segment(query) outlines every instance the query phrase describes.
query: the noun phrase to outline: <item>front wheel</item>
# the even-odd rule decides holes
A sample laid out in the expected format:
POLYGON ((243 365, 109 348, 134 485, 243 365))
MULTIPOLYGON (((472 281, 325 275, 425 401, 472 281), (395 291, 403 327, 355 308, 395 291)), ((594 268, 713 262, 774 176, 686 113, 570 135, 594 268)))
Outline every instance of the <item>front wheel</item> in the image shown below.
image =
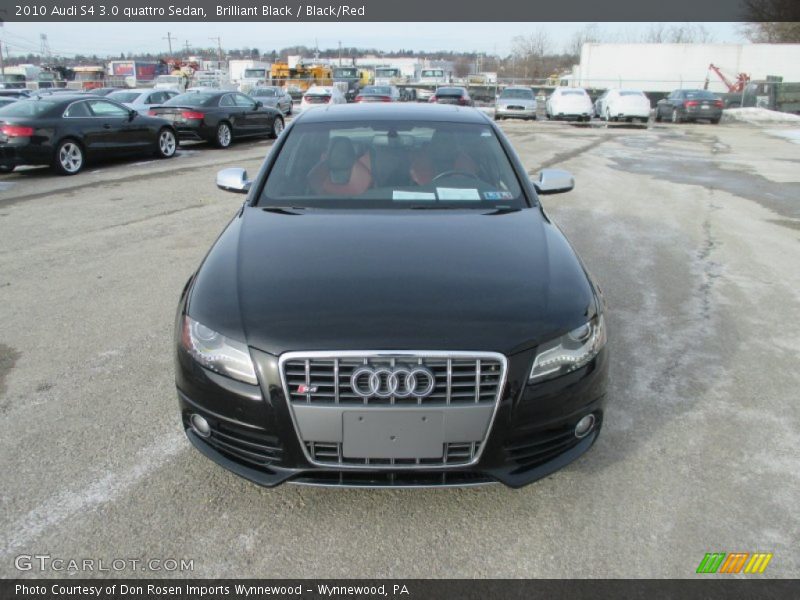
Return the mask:
POLYGON ((214 142, 217 147, 224 149, 230 146, 233 138, 231 129, 229 123, 223 122, 217 126, 214 142))
POLYGON ((74 140, 68 139, 61 142, 56 149, 53 166, 57 172, 63 175, 74 175, 80 172, 84 165, 85 160, 83 148, 74 140))
POLYGON ((271 137, 277 139, 283 130, 284 128, 284 120, 280 117, 276 117, 272 124, 271 133, 271 137))
POLYGON ((15 165, 0 165, 0 173, 10 173, 14 171, 15 167, 15 165))
POLYGON ((157 156, 161 158, 171 158, 176 154, 178 143, 175 135, 173 131, 165 128, 159 132, 158 139, 157 156))

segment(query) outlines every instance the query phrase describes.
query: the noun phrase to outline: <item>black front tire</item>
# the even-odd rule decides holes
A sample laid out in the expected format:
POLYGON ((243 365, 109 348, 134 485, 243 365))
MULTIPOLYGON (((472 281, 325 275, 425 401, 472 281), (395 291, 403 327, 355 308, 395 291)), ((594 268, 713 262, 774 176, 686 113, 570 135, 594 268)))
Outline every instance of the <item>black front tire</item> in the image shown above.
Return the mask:
POLYGON ((0 173, 10 173, 14 171, 15 167, 15 165, 0 165, 0 173))
POLYGON ((225 149, 229 147, 233 140, 233 135, 231 127, 229 123, 224 121, 219 123, 216 129, 213 142, 215 146, 221 149, 225 149))
POLYGON ((273 121, 271 128, 270 135, 273 139, 277 139, 284 128, 284 121, 282 117, 276 117, 273 121))
POLYGON ((56 149, 53 162, 53 167, 58 174, 70 176, 78 174, 83 168, 85 164, 85 153, 83 148, 80 143, 73 139, 67 138, 59 143, 56 149))
POLYGON ((169 128, 162 128, 158 134, 157 141, 156 156, 163 159, 171 158, 175 156, 178 146, 178 139, 173 130, 169 128))

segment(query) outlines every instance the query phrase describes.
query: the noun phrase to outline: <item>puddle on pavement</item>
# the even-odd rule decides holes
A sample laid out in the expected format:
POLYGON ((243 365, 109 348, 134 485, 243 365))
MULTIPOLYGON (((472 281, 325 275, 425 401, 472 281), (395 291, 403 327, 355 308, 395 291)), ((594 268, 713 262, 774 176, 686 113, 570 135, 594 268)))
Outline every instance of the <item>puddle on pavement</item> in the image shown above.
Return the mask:
POLYGON ((654 151, 654 139, 638 140, 629 138, 622 140, 625 146, 638 150, 647 149, 654 152, 649 156, 640 154, 633 158, 627 153, 609 157, 612 168, 632 173, 650 175, 656 178, 680 184, 699 185, 710 190, 720 190, 758 203, 784 217, 795 219, 800 218, 800 182, 776 182, 769 180, 758 174, 742 170, 734 171, 720 168, 713 160, 699 153, 686 150, 667 150, 663 146, 654 151))

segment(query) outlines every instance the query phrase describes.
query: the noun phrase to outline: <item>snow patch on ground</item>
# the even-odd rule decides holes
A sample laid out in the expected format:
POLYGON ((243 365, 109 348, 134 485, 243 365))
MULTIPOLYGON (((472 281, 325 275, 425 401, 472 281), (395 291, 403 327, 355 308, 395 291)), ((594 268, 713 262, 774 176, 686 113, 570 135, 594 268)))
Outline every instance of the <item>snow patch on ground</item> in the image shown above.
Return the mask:
POLYGON ((723 111, 722 122, 741 122, 754 124, 769 123, 796 123, 800 124, 800 116, 756 107, 749 107, 745 108, 737 108, 727 109, 723 111))
POLYGON ((800 144, 800 129, 778 129, 776 130, 765 130, 765 134, 766 133, 770 135, 784 138, 795 143, 800 144))

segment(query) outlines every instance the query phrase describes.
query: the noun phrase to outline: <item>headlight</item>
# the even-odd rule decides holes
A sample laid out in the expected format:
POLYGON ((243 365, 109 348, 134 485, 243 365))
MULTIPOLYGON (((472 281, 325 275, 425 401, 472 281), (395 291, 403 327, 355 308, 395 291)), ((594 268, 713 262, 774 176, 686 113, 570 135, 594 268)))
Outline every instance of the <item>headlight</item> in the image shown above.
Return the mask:
POLYGON ((196 321, 184 315, 182 334, 182 345, 192 358, 206 368, 223 375, 254 385, 258 383, 256 378, 254 366, 246 344, 227 338, 196 321))
POLYGON ((552 341, 541 345, 538 350, 529 378, 529 382, 537 382, 566 374, 585 365, 595 357, 606 343, 606 331, 602 313, 587 323, 552 341))

